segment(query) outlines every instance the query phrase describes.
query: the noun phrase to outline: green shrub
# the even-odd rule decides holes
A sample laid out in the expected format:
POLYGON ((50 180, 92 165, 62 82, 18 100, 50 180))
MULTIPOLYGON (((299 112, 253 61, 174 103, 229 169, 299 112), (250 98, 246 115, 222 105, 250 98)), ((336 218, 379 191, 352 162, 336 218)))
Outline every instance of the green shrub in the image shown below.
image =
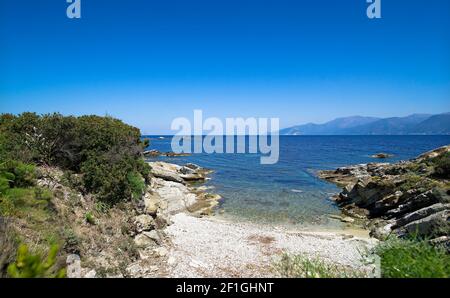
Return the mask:
POLYGON ((111 207, 109 204, 103 201, 97 201, 95 204, 95 210, 100 213, 107 213, 108 211, 111 207))
POLYGON ((132 195, 133 199, 140 199, 142 196, 145 190, 145 179, 139 173, 135 172, 131 172, 127 174, 127 179, 132 195))
POLYGON ((92 212, 88 212, 85 214, 85 218, 86 222, 92 225, 95 225, 96 223, 95 217, 93 216, 92 212))
POLYGON ((64 230, 63 239, 64 237, 64 250, 69 253, 78 254, 80 253, 80 239, 72 229, 69 228, 64 230))
POLYGON ((22 162, 17 162, 19 163, 16 163, 13 170, 15 175, 14 186, 17 187, 27 187, 32 186, 35 184, 36 176, 36 169, 34 165, 21 163, 22 162))
POLYGON ((0 195, 5 193, 10 187, 10 181, 12 180, 6 179, 8 178, 2 177, 0 175, 0 195))
POLYGON ((44 188, 38 187, 36 187, 35 189, 34 187, 35 197, 37 200, 50 201, 53 197, 53 193, 49 190, 44 188))
MULTIPOLYGON (((125 124, 121 121, 110 117, 89 116, 75 117, 65 117, 59 114, 38 115, 33 113, 24 113, 17 116, 6 114, 0 115, 0 156, 6 160, 19 160, 11 173, 16 175, 14 187, 24 187, 31 186, 34 179, 34 168, 27 163, 33 163, 60 167, 65 170, 69 170, 76 174, 81 174, 82 179, 70 180, 71 176, 65 176, 67 183, 76 182, 78 188, 82 188, 95 194, 101 199, 109 203, 116 203, 130 198, 137 195, 142 185, 135 179, 139 175, 146 178, 149 172, 149 166, 143 162, 142 153, 148 142, 141 140, 139 129, 125 124)), ((0 174, 0 191, 7 189, 7 179, 0 174)))
MULTIPOLYGON (((45 221, 48 215, 47 210, 49 202, 45 199, 40 200, 36 198, 36 188, 11 188, 4 192, 0 197, 0 216, 26 216, 30 220, 45 221)), ((45 192, 49 193, 47 190, 45 192)))
POLYGON ((6 185, 6 181, 8 182, 10 187, 27 187, 34 186, 36 181, 36 167, 31 164, 27 164, 17 161, 5 161, 0 166, 0 179, 4 181, 3 184, 5 189, 6 185))
POLYGON ((0 164, 0 195, 5 193, 11 186, 14 182, 15 178, 15 175, 14 174, 10 172, 9 168, 6 166, 6 162, 4 162, 0 164))
POLYGON ((82 171, 85 173, 83 177, 84 184, 87 190, 88 191, 97 194, 101 200, 113 204, 125 199, 131 198, 131 189, 126 175, 133 170, 132 164, 124 157, 118 157, 118 160, 111 160, 103 156, 94 156, 83 164, 82 171))
POLYGON ((444 249, 432 246, 427 240, 409 239, 405 240, 394 238, 390 238, 385 242, 380 244, 375 250, 381 259, 381 271, 382 277, 393 278, 446 278, 450 277, 450 257, 444 249))
POLYGON ((450 154, 448 151, 447 153, 433 159, 432 162, 434 165, 434 175, 437 177, 446 179, 450 179, 450 154))
POLYGON ((28 251, 28 247, 23 244, 18 247, 17 257, 16 261, 8 266, 7 271, 9 277, 14 278, 47 278, 51 277, 58 278, 62 278, 66 276, 66 269, 55 270, 54 268, 58 251, 58 245, 53 245, 50 249, 47 258, 43 259, 39 254, 33 254, 28 251))
POLYGON ((18 242, 17 244, 17 237, 16 232, 8 220, 5 218, 0 217, 0 278, 6 277, 6 272, 7 266, 15 260, 18 242))

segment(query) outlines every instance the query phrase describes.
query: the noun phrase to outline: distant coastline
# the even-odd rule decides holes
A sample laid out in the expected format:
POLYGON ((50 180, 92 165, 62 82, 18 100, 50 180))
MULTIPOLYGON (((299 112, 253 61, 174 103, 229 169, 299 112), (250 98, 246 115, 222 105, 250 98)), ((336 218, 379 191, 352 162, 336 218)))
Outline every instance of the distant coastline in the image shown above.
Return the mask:
POLYGON ((404 117, 379 118, 373 117, 354 116, 334 119, 334 120, 321 124, 310 123, 291 127, 280 130, 280 135, 450 135, 450 113, 445 113, 436 115, 426 114, 414 114, 404 117))

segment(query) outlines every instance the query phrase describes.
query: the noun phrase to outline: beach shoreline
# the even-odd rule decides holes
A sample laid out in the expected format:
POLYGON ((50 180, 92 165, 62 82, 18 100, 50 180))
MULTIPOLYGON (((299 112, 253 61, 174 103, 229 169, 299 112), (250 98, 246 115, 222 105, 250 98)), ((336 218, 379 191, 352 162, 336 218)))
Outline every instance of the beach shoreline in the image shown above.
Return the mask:
MULTIPOLYGON (((300 255, 313 259, 318 258, 328 263, 344 267, 350 270, 362 270, 368 274, 373 271, 373 264, 365 264, 366 255, 377 244, 377 240, 370 238, 367 231, 359 228, 350 228, 339 230, 302 230, 274 225, 260 224, 242 221, 231 221, 220 216, 214 216, 212 212, 200 212, 191 210, 190 205, 197 204, 196 200, 201 199, 198 189, 203 187, 186 187, 182 182, 175 182, 182 166, 165 163, 164 162, 150 163, 153 172, 157 177, 154 186, 153 191, 159 195, 160 205, 166 211, 156 211, 162 214, 166 214, 168 224, 158 232, 163 239, 157 253, 165 266, 165 272, 147 272, 144 262, 137 271, 134 265, 136 276, 145 277, 273 277, 281 277, 275 266, 283 255, 300 255), (173 189, 183 189, 183 195, 175 198, 167 188, 173 189)), ((145 258, 145 251, 156 251, 152 243, 148 248, 141 246, 141 255, 145 258)), ((200 171, 201 167, 195 166, 200 171)), ((217 200, 221 198, 214 196, 217 200)))

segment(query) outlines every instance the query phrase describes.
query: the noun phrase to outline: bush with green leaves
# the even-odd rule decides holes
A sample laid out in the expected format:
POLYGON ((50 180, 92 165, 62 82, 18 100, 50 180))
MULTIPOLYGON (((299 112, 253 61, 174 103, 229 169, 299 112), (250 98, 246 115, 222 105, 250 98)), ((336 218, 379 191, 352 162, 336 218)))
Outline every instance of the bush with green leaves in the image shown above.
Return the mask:
POLYGON ((85 214, 85 218, 86 222, 92 225, 95 225, 96 223, 96 221, 94 215, 93 216, 92 212, 88 212, 85 214))
POLYGON ((441 155, 431 160, 434 166, 434 175, 439 178, 450 179, 450 153, 448 152, 446 153, 441 155))
POLYGON ((0 193, 7 189, 11 187, 29 187, 35 185, 36 177, 36 167, 31 164, 27 164, 17 161, 6 161, 0 164, 0 193))
POLYGON ((25 244, 21 244, 18 249, 16 261, 8 266, 7 271, 8 276, 12 278, 62 278, 66 277, 66 269, 55 269, 56 259, 58 251, 58 245, 53 245, 50 249, 46 258, 45 259, 39 254, 33 254, 29 252, 28 248, 25 244))
MULTIPOLYGON (((17 160, 21 162, 11 173, 18 176, 15 181, 21 186, 30 182, 32 170, 30 164, 57 166, 65 170, 69 170, 76 174, 81 174, 84 188, 88 191, 98 195, 98 197, 109 203, 114 203, 137 196, 142 186, 137 177, 147 177, 149 172, 149 166, 143 162, 142 153, 147 143, 140 139, 140 130, 111 117, 88 116, 76 117, 66 117, 59 114, 38 115, 34 113, 24 113, 17 116, 9 114, 0 115, 0 156, 2 160, 17 160)), ((0 176, 0 191, 7 187, 8 177, 0 176)))
POLYGON ((391 278, 446 278, 450 277, 450 256, 444 248, 434 246, 424 239, 399 239, 393 237, 384 242, 380 243, 375 252, 381 257, 381 271, 382 277, 391 278))
POLYGON ((136 172, 129 172, 127 176, 127 179, 130 186, 132 197, 133 199, 137 199, 141 198, 145 190, 146 184, 145 185, 145 180, 140 173, 136 172))

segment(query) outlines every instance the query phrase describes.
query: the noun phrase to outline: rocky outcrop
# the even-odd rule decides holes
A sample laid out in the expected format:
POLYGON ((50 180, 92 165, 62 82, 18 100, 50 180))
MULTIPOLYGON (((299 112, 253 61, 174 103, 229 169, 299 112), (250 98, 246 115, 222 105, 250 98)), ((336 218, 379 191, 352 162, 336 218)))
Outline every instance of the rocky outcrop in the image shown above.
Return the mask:
MULTIPOLYGON (((65 243, 60 252, 58 262, 66 265, 68 278, 116 277, 164 277, 170 240, 166 235, 165 229, 172 224, 172 215, 179 213, 187 213, 197 217, 212 213, 220 197, 207 192, 208 188, 200 183, 207 180, 207 175, 210 171, 193 164, 182 166, 160 162, 149 163, 152 169, 147 181, 146 189, 140 199, 124 202, 116 206, 104 206, 92 195, 79 190, 72 182, 80 177, 63 173, 60 169, 40 166, 37 185, 50 190, 53 195, 51 199, 53 220, 57 235, 61 234, 65 243), (91 214, 95 219, 95 223, 91 223, 86 220, 86 214, 91 214)), ((22 230, 33 243, 38 241, 39 237, 31 228, 24 229, 24 223, 16 222, 17 228, 22 230)))
POLYGON ((162 179, 166 181, 170 181, 178 183, 183 183, 191 181, 203 181, 207 179, 207 175, 211 173, 211 171, 200 167, 196 165, 192 164, 188 164, 184 166, 158 161, 159 162, 148 162, 151 167, 151 173, 154 177, 162 179))
POLYGON ((373 158, 384 159, 389 158, 393 156, 392 154, 384 153, 378 153, 371 156, 373 158))
POLYGON ((169 157, 179 157, 188 156, 191 154, 183 153, 165 152, 161 152, 157 150, 153 149, 153 150, 144 151, 143 154, 146 157, 158 157, 162 156, 169 157))
POLYGON ((168 252, 166 247, 170 247, 170 240, 166 234, 165 229, 172 224, 171 216, 181 213, 185 213, 196 216, 208 215, 212 213, 214 208, 218 203, 220 196, 206 192, 207 188, 203 186, 196 186, 190 183, 194 181, 205 181, 210 171, 193 164, 187 164, 183 166, 162 162, 149 162, 151 173, 148 178, 150 182, 145 193, 136 208, 137 214, 134 218, 133 223, 134 227, 132 236, 139 255, 138 260, 126 267, 126 275, 132 277, 164 276, 164 272, 160 272, 165 266, 155 264, 166 262, 168 252))
POLYGON ((448 173, 440 173, 436 176, 436 168, 448 169, 448 165, 442 166, 442 163, 448 163, 450 151, 450 146, 445 146, 426 153, 414 159, 393 164, 385 163, 371 163, 339 168, 332 171, 319 171, 319 177, 343 187, 342 191, 334 198, 343 210, 343 214, 356 218, 367 218, 366 224, 371 230, 371 234, 378 238, 383 238, 391 234, 395 234, 401 237, 412 234, 429 238, 442 239, 448 239, 450 232, 450 182, 442 177, 448 177, 448 173))

